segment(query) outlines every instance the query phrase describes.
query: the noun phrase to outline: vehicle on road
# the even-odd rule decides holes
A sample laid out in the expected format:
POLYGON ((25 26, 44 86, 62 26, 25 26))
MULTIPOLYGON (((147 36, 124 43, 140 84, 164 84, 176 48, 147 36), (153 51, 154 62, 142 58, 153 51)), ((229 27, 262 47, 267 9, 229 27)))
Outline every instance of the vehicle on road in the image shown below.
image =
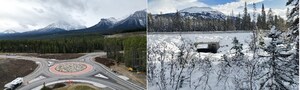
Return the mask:
POLYGON ((53 64, 54 66, 54 62, 48 61, 48 67, 52 66, 53 64))
POLYGON ((23 83, 23 78, 21 77, 19 77, 17 78, 11 82, 10 82, 6 84, 5 83, 4 90, 14 90, 23 83))

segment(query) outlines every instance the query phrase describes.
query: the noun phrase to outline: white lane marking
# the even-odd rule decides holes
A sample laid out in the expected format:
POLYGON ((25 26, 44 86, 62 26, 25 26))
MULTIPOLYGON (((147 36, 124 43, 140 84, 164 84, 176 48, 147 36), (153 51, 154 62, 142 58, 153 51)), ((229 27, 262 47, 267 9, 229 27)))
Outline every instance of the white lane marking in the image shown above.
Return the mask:
POLYGON ((124 80, 129 80, 129 78, 125 76, 119 75, 118 77, 124 80))
POLYGON ((99 73, 100 74, 95 75, 95 77, 101 77, 99 78, 109 79, 109 78, 99 73))

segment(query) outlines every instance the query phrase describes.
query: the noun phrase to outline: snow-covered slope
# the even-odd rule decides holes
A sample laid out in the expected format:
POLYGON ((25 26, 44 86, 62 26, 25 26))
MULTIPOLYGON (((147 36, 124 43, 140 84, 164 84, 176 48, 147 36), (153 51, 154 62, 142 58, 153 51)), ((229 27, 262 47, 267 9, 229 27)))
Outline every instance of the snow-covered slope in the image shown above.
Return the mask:
POLYGON ((145 10, 140 10, 142 11, 137 11, 133 14, 126 18, 118 22, 114 25, 114 28, 119 29, 129 29, 138 28, 142 28, 146 26, 146 14, 147 14, 145 10))
POLYGON ((6 34, 10 34, 19 33, 15 31, 16 30, 9 29, 4 31, 1 33, 6 34))
POLYGON ((184 9, 179 11, 181 14, 182 15, 186 17, 197 17, 208 18, 212 19, 210 18, 221 19, 225 19, 226 17, 226 15, 219 11, 213 9, 209 7, 188 7, 190 8, 186 8, 184 9))
MULTIPOLYGON (((223 21, 226 17, 227 16, 223 13, 217 10, 215 10, 209 7, 190 7, 183 9, 177 12, 181 13, 179 14, 185 18, 196 18, 200 19, 198 18, 209 19, 223 19, 223 21)), ((172 13, 169 13, 160 15, 158 16, 169 17, 174 17, 176 14, 176 12, 172 13)), ((155 16, 157 16, 156 14, 155 16)))
POLYGON ((94 29, 103 30, 111 28, 117 21, 115 18, 111 17, 112 18, 102 18, 100 21, 100 22, 95 25, 89 28, 94 29))
POLYGON ((86 28, 86 27, 77 23, 73 22, 74 23, 69 23, 65 21, 57 21, 57 22, 50 24, 47 26, 43 28, 27 32, 24 33, 31 34, 38 34, 53 33, 65 31, 74 30, 86 28))
POLYGON ((66 30, 72 30, 86 28, 86 27, 77 23, 70 23, 63 21, 58 21, 49 25, 42 29, 49 29, 58 28, 66 30))
POLYGON ((100 22, 95 25, 88 28, 88 30, 93 31, 99 31, 103 33, 110 33, 119 32, 123 32, 127 30, 133 30, 143 28, 147 27, 146 26, 146 14, 147 14, 145 10, 140 10, 142 11, 137 11, 131 15, 126 18, 122 19, 123 20, 118 21, 114 18, 104 18, 100 20, 100 22))
POLYGON ((188 7, 190 8, 185 8, 185 9, 178 11, 180 12, 195 13, 205 13, 218 14, 222 15, 223 13, 213 9, 209 7, 188 7))
POLYGON ((77 22, 71 22, 61 21, 57 21, 48 25, 43 28, 38 29, 30 31, 17 34, 13 34, 16 36, 27 36, 29 37, 33 35, 46 35, 71 33, 88 33, 92 32, 109 33, 125 32, 130 31, 139 30, 146 27, 146 14, 147 14, 145 10, 140 10, 142 11, 137 11, 133 14, 124 19, 123 19, 119 21, 116 19, 112 17, 113 18, 102 18, 98 23, 93 26, 86 28, 85 26, 81 25, 77 22))

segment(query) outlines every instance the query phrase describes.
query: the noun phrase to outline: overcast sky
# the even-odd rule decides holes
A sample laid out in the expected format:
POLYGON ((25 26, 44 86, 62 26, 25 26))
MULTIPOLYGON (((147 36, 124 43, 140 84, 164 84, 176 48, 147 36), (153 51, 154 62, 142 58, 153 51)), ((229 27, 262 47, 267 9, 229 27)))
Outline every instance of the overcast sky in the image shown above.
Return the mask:
POLYGON ((148 11, 151 13, 157 14, 161 12, 164 13, 176 12, 176 10, 180 10, 185 8, 193 6, 204 7, 210 7, 217 10, 222 12, 225 14, 230 15, 231 11, 234 11, 235 16, 236 15, 240 12, 241 14, 243 13, 244 3, 247 2, 248 12, 252 13, 253 11, 252 7, 253 7, 252 3, 256 3, 257 11, 260 12, 261 12, 261 6, 263 2, 265 5, 265 9, 266 13, 271 7, 275 14, 279 15, 284 18, 285 18, 286 13, 286 9, 285 5, 287 1, 288 0, 149 0, 148 3, 148 11))
POLYGON ((136 11, 146 9, 147 0, 0 0, 0 32, 10 29, 20 32, 29 31, 29 30, 38 29, 46 26, 52 23, 60 21, 65 21, 71 23, 78 23, 88 27, 93 25, 99 22, 101 18, 105 18, 114 17, 118 19, 123 18, 135 12, 136 11))

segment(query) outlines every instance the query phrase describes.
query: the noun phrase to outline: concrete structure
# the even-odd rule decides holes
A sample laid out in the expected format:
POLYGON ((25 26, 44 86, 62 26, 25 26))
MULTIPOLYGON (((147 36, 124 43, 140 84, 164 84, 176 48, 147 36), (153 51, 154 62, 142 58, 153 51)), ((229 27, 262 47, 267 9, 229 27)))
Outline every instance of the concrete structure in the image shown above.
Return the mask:
POLYGON ((196 48, 197 52, 206 52, 217 53, 217 52, 220 47, 219 42, 198 42, 194 43, 194 44, 196 48))

